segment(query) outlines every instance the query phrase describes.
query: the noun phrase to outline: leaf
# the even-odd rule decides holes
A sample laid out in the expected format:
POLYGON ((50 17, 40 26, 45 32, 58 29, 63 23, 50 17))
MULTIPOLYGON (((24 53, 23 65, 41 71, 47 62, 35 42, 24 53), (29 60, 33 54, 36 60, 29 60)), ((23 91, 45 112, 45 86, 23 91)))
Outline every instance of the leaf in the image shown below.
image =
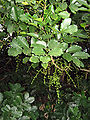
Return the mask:
POLYGON ((19 103, 19 106, 22 102, 22 98, 20 96, 16 96, 16 98, 14 102, 14 105, 18 105, 19 103))
POLYGON ((29 25, 29 31, 30 33, 34 33, 36 31, 36 27, 31 25, 29 25))
POLYGON ((22 51, 22 48, 19 44, 17 40, 18 39, 13 39, 11 43, 10 42, 11 47, 15 48, 16 49, 21 49, 22 51))
POLYGON ((14 31, 14 25, 10 22, 7 26, 7 31, 12 34, 14 31))
POLYGON ((58 41, 54 40, 50 40, 48 43, 48 45, 49 49, 53 49, 58 47, 59 45, 58 41))
POLYGON ((84 67, 84 65, 79 59, 74 57, 73 60, 73 64, 74 62, 76 66, 81 67, 79 66, 84 67))
POLYGON ((58 15, 64 19, 67 18, 69 18, 70 14, 66 11, 62 11, 64 12, 60 12, 58 15))
POLYGON ((28 24, 36 27, 37 27, 37 24, 35 23, 30 23, 28 24))
POLYGON ((25 23, 21 22, 19 24, 20 29, 23 30, 27 30, 27 25, 25 23))
POLYGON ((18 19, 18 15, 16 6, 15 6, 11 8, 11 14, 10 14, 12 19, 14 19, 17 23, 18 19))
POLYGON ((59 6, 61 10, 61 11, 66 10, 67 6, 67 3, 65 2, 60 3, 62 2, 60 2, 59 6))
POLYGON ((0 104, 3 100, 3 95, 4 94, 0 93, 0 104))
POLYGON ((82 52, 77 52, 72 55, 72 56, 76 57, 80 59, 88 59, 89 56, 90 58, 90 55, 88 53, 82 52))
POLYGON ((78 31, 77 25, 70 25, 64 32, 68 33, 73 34, 73 33, 78 31))
POLYGON ((24 94, 24 98, 27 99, 29 98, 29 93, 27 92, 24 94))
POLYGON ((22 2, 23 5, 29 5, 28 2, 22 2))
POLYGON ((68 44, 64 42, 63 41, 60 45, 60 48, 64 51, 68 48, 68 44))
POLYGON ((40 22, 42 22, 42 18, 36 18, 33 20, 40 22))
POLYGON ((29 61, 29 57, 25 57, 24 59, 23 57, 23 62, 24 64, 28 62, 29 61))
POLYGON ((88 11, 90 10, 84 7, 82 7, 77 10, 84 11, 88 11))
POLYGON ((52 60, 51 59, 49 56, 41 56, 40 58, 40 62, 41 60, 43 63, 47 63, 52 60))
POLYGON ((36 44, 39 44, 44 46, 45 48, 46 46, 46 42, 44 41, 37 41, 36 44))
POLYGON ((55 48, 51 50, 48 54, 51 56, 61 56, 63 53, 62 49, 58 48, 55 48))
POLYGON ((51 5, 50 4, 49 9, 53 14, 54 12, 54 7, 55 6, 51 5))
POLYGON ((48 63, 43 63, 41 64, 44 69, 47 69, 48 65, 48 63))
POLYGON ((22 2, 26 0, 16 0, 16 3, 22 2))
POLYGON ((38 34, 32 33, 28 33, 26 34, 32 37, 38 38, 39 37, 38 34))
POLYGON ((63 58, 69 62, 72 60, 72 57, 70 53, 64 53, 63 56, 63 58))
POLYGON ((37 63, 33 63, 32 66, 34 69, 38 66, 40 65, 37 63))
POLYGON ((22 22, 29 23, 30 21, 29 22, 30 19, 29 14, 20 14, 19 18, 22 22))
POLYGON ((67 29, 67 28, 71 23, 71 18, 66 18, 66 20, 65 18, 61 24, 61 30, 63 30, 67 29))
POLYGON ((29 45, 25 37, 19 36, 18 35, 17 40, 19 44, 20 45, 24 48, 29 48, 29 45))
POLYGON ((31 53, 32 49, 30 48, 25 48, 24 50, 23 48, 23 53, 26 55, 31 56, 31 53))
POLYGON ((83 49, 81 47, 76 45, 73 45, 67 49, 66 52, 74 53, 78 51, 81 51, 83 49))
POLYGON ((89 6, 86 0, 77 0, 80 4, 84 5, 89 8, 90 8, 90 4, 89 6))
POLYGON ((39 61, 39 60, 38 56, 32 56, 30 59, 30 61, 34 63, 38 63, 39 61))
POLYGON ((9 48, 8 51, 8 55, 11 56, 17 56, 17 55, 22 53, 22 50, 20 49, 13 48, 9 48))
MULTIPOLYGON (((75 36, 82 38, 88 38, 88 35, 86 34, 82 34, 84 33, 80 30, 79 30, 72 35, 75 36)), ((81 25, 81 24, 80 23, 80 25, 81 25)))
POLYGON ((32 53, 34 53, 36 55, 44 55, 45 53, 43 49, 41 48, 35 47, 34 49, 33 47, 32 53))
POLYGON ((56 14, 52 14, 50 15, 53 20, 57 20, 58 19, 58 15, 56 14))
POLYGON ((78 6, 74 4, 70 4, 69 7, 72 13, 76 14, 76 11, 78 11, 78 6))
POLYGON ((22 49, 22 47, 25 48, 29 48, 29 45, 25 37, 19 36, 15 39, 13 39, 13 40, 10 44, 11 46, 17 49, 22 49))
POLYGON ((34 97, 30 97, 26 99, 25 102, 29 103, 33 103, 35 100, 35 98, 34 97))

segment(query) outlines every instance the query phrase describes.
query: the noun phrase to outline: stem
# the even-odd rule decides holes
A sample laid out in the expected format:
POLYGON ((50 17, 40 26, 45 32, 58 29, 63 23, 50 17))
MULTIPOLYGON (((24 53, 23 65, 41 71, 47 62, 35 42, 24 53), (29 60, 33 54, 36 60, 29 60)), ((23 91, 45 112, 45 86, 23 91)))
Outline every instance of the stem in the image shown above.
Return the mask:
POLYGON ((90 70, 84 69, 80 69, 81 71, 90 72, 90 70))
POLYGON ((52 63, 54 64, 56 68, 61 69, 59 70, 63 71, 65 70, 59 67, 59 66, 55 64, 53 57, 51 56, 52 63))
POLYGON ((35 76, 32 81, 31 83, 32 85, 34 81, 37 77, 43 68, 41 68, 35 76))

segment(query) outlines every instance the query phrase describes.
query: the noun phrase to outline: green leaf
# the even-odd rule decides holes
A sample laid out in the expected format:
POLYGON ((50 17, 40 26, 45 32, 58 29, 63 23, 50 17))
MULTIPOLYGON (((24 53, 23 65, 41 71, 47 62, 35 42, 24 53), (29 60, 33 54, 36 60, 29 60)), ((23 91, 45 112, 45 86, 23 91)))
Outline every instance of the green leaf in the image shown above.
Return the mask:
POLYGON ((16 0, 16 3, 19 3, 24 1, 26 0, 16 0))
POLYGON ((37 27, 37 24, 35 23, 30 23, 28 24, 36 27, 37 27))
POLYGON ((30 61, 34 63, 38 63, 39 61, 39 60, 38 56, 32 56, 30 59, 30 61))
POLYGON ((47 63, 52 60, 51 59, 49 56, 41 56, 40 58, 40 62, 41 60, 43 63, 47 63))
POLYGON ((34 33, 36 29, 36 27, 31 25, 29 25, 29 31, 30 33, 34 33))
MULTIPOLYGON (((32 107, 31 111, 34 112, 37 110, 37 106, 32 106, 32 107)), ((36 118, 35 117, 35 119, 36 119, 36 118)))
POLYGON ((48 65, 48 63, 43 63, 41 64, 44 69, 47 69, 48 65))
POLYGON ((45 48, 46 46, 46 42, 44 41, 37 41, 36 44, 39 44, 44 46, 45 48))
POLYGON ((62 2, 62 4, 60 1, 59 5, 60 6, 56 9, 57 10, 54 12, 58 12, 58 11, 57 9, 59 8, 61 9, 59 10, 60 11, 66 10, 67 6, 67 3, 66 2, 62 2))
POLYGON ((64 51, 68 48, 68 44, 64 42, 63 41, 60 45, 60 48, 64 51))
POLYGON ((32 66, 34 69, 40 65, 37 63, 33 63, 32 66))
POLYGON ((80 59, 88 59, 89 56, 90 58, 90 55, 87 53, 83 52, 79 51, 81 52, 77 52, 72 55, 72 56, 76 57, 80 59))
POLYGON ((61 56, 63 53, 62 49, 58 48, 55 48, 51 50, 48 54, 51 56, 61 56))
POLYGON ((33 49, 32 53, 34 53, 36 55, 44 55, 45 53, 43 49, 41 48, 36 47, 34 48, 33 49))
POLYGON ((72 60, 72 57, 70 53, 64 53, 63 56, 63 58, 69 62, 72 60))
POLYGON ((54 12, 54 7, 55 6, 51 5, 50 4, 49 9, 53 14, 54 12))
POLYGON ((84 65, 78 58, 74 57, 73 58, 73 64, 74 62, 76 66, 81 67, 79 66, 84 67, 84 65))
POLYGON ((27 23, 31 22, 29 21, 30 19, 29 14, 21 14, 19 19, 23 22, 27 23))
POLYGON ((0 104, 3 100, 3 95, 4 94, 0 93, 0 104))
POLYGON ((38 34, 32 33, 27 33, 27 35, 33 37, 38 38, 39 37, 38 34))
POLYGON ((68 33, 73 34, 73 33, 78 31, 77 25, 70 25, 64 32, 68 33))
POLYGON ((53 49, 58 47, 59 45, 58 41, 54 40, 50 40, 48 43, 48 45, 49 49, 53 49))
POLYGON ((78 11, 78 6, 74 4, 70 4, 69 7, 72 13, 76 14, 76 11, 78 11))
POLYGON ((42 18, 37 18, 33 20, 36 20, 34 21, 42 22, 42 18))
MULTIPOLYGON (((5 32, 0 32, 0 37, 3 37, 7 34, 5 32)), ((11 31, 11 33, 12 33, 12 32, 11 31)))
POLYGON ((29 93, 27 92, 24 94, 24 98, 27 99, 29 98, 29 93))
POLYGON ((25 48, 24 50, 23 48, 23 53, 26 55, 31 56, 31 53, 32 49, 30 48, 25 48))
POLYGON ((14 106, 10 109, 11 111, 12 116, 16 118, 20 118, 22 116, 23 112, 18 110, 16 106, 14 106))
POLYGON ((69 18, 70 14, 66 11, 62 11, 64 12, 60 12, 58 15, 64 19, 67 18, 69 18))
POLYGON ((14 26, 11 22, 9 23, 8 23, 7 27, 7 31, 12 34, 14 31, 14 26))
POLYGON ((17 55, 22 53, 22 49, 10 48, 8 50, 8 55, 11 56, 17 56, 17 55))
POLYGON ((23 5, 29 5, 28 2, 22 2, 23 5))
POLYGON ((80 4, 84 5, 89 8, 90 8, 90 4, 89 6, 86 0, 77 0, 80 4))
POLYGON ((68 48, 66 52, 74 53, 82 50, 82 48, 81 47, 76 45, 72 45, 72 46, 68 48))
POLYGON ((27 25, 25 23, 21 22, 19 24, 20 29, 23 30, 27 30, 27 25))
POLYGON ((55 11, 55 13, 58 13, 62 11, 63 10, 59 7, 57 7, 55 11))
POLYGON ((79 8, 80 11, 90 11, 90 10, 84 7, 79 8))
POLYGON ((58 15, 56 14, 52 14, 50 15, 53 20, 57 20, 58 19, 58 15))
POLYGON ((29 45, 25 37, 19 36, 15 39, 14 38, 10 45, 15 48, 23 49, 22 48, 22 47, 25 48, 29 48, 29 45))
MULTIPOLYGON (((82 34, 84 33, 80 30, 79 30, 72 35, 75 36, 82 38, 88 38, 88 35, 86 34, 82 34)), ((81 25, 81 24, 80 23, 80 25, 81 25)))
POLYGON ((30 97, 26 99, 25 98, 25 102, 29 103, 33 103, 35 100, 35 98, 34 97, 30 97))
POLYGON ((29 61, 29 57, 25 57, 24 59, 23 57, 23 62, 24 64, 28 62, 29 61))
POLYGON ((14 19, 17 23, 18 19, 18 15, 16 6, 15 6, 11 8, 11 14, 10 14, 12 19, 14 19))
POLYGON ((67 28, 71 23, 71 18, 66 18, 66 20, 65 18, 61 24, 61 30, 63 30, 67 29, 67 28))
POLYGON ((22 102, 22 98, 20 96, 16 96, 16 100, 14 101, 14 105, 21 104, 22 102))

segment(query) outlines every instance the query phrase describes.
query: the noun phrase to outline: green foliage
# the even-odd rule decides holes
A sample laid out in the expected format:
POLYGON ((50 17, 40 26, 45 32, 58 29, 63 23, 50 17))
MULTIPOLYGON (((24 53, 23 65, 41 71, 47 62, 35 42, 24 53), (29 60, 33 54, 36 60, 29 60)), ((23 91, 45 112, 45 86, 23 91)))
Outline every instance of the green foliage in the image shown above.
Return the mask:
POLYGON ((0 119, 4 120, 8 119, 6 120, 28 120, 33 119, 31 120, 36 120, 38 116, 37 107, 35 106, 30 105, 35 101, 34 97, 30 97, 28 92, 25 92, 23 95, 22 91, 24 90, 19 83, 14 84, 14 85, 10 83, 9 86, 10 84, 10 91, 6 91, 2 94, 1 92, 0 95, 0 105, 1 103, 0 108, 0 119))
MULTIPOLYGON (((10 46, 11 46, 8 50, 8 55, 11 56, 16 56, 23 53, 26 55, 27 55, 31 56, 30 61, 36 63, 36 61, 32 60, 32 59, 34 55, 38 57, 42 62, 44 65, 45 61, 44 63, 41 59, 41 56, 48 56, 48 58, 51 56, 56 56, 54 57, 61 56, 61 57, 66 53, 65 49, 63 53, 63 49, 65 47, 60 45, 66 43, 67 44, 67 41, 64 42, 63 40, 65 39, 62 39, 68 37, 75 35, 76 38, 78 36, 74 34, 77 32, 78 32, 78 26, 74 24, 70 23, 72 22, 72 19, 69 12, 66 9, 69 7, 72 12, 75 13, 79 10, 82 10, 82 5, 84 5, 83 10, 89 10, 88 8, 90 7, 87 2, 84 1, 82 2, 78 0, 79 1, 70 1, 70 5, 66 5, 68 4, 65 2, 59 2, 61 3, 56 2, 54 8, 54 3, 52 2, 50 2, 50 6, 48 8, 48 2, 43 2, 42 5, 43 5, 41 8, 41 2, 39 2, 34 0, 32 1, 16 1, 16 5, 14 1, 8 1, 4 3, 4 1, 1 1, 2 5, 1 8, 2 6, 3 11, 1 11, 1 14, 4 14, 4 16, 1 21, 1 24, 7 28, 7 32, 11 35, 15 32, 17 33, 17 36, 10 42, 10 46), (31 44, 28 43, 26 38, 24 37, 29 36, 30 36, 29 41, 31 41, 31 44), (27 11, 24 12, 24 7, 27 7, 27 10, 27 11), (5 24, 2 23, 3 19, 5 23, 5 24), (33 7, 32 8, 29 9, 28 7, 33 7), (40 13, 36 12, 36 8, 38 12, 40 13), (5 11, 9 10, 9 12, 7 12, 5 11), (67 34, 71 34, 69 35, 67 37, 67 34), (43 7, 43 6, 47 6, 44 8, 43 7), (43 8, 44 10, 44 14, 43 12, 43 8), (32 10, 32 13, 30 13, 31 11, 32 10), (46 38, 44 37, 47 36, 46 38), (59 4, 59 8, 58 6, 59 4), (75 10, 74 8, 75 6, 75 10), (29 27, 29 31, 28 29, 29 27), (53 37, 53 41, 52 39, 53 37)), ((71 46, 71 47, 67 50, 68 52, 73 49, 76 51, 72 53, 76 53, 75 52, 79 50, 80 46, 79 45, 77 49, 75 45, 71 46)), ((80 58, 86 59, 90 56, 88 54, 86 58, 86 54, 81 54, 81 56, 80 58)), ((68 59, 65 57, 63 58, 70 62, 72 60, 67 60, 68 59)), ((51 60, 48 61, 47 59, 46 64, 47 63, 51 60)), ((39 62, 38 58, 37 61, 38 62, 39 62)), ((77 65, 75 61, 74 63, 77 65)), ((68 47, 69 45, 69 44, 67 45, 68 47)), ((72 55, 74 56, 76 54, 72 55)), ((27 61, 29 60, 28 58, 27 61)))
POLYGON ((64 97, 65 101, 60 100, 62 101, 58 104, 56 104, 55 109, 55 111, 53 115, 52 114, 52 118, 56 119, 56 120, 60 119, 59 120, 63 119, 67 120, 65 119, 78 120, 82 120, 86 119, 89 120, 89 111, 88 106, 90 106, 89 99, 86 98, 84 91, 83 91, 79 94, 78 94, 74 92, 73 95, 73 96, 70 94, 65 95, 64 97))
MULTIPOLYGON (((76 81, 71 78, 74 78, 72 74, 75 68, 75 70, 81 69, 81 67, 84 67, 84 60, 88 59, 90 56, 87 52, 89 48, 86 48, 79 42, 84 41, 84 42, 88 41, 89 35, 89 30, 88 30, 90 18, 89 11, 90 13, 90 8, 89 1, 83 0, 70 0, 69 2, 65 0, 44 0, 46 1, 40 0, 10 0, 4 1, 6 0, 0 0, 0 48, 1 52, 6 51, 9 57, 12 56, 17 59, 16 71, 18 71, 19 65, 21 61, 26 65, 30 65, 27 71, 29 72, 30 68, 32 68, 33 67, 36 71, 31 83, 34 83, 34 81, 40 73, 42 73, 44 78, 44 84, 49 87, 49 91, 53 88, 57 94, 58 101, 60 98, 60 90, 62 87, 64 83, 71 84, 73 85, 71 86, 77 87, 78 86, 76 81)), ((7 100, 3 98, 5 96, 0 93, 0 103, 2 103, 2 107, 1 112, 3 112, 4 117, 8 117, 4 119, 31 119, 30 118, 35 119, 33 117, 35 112, 29 113, 32 108, 32 110, 35 108, 30 105, 34 100, 35 99, 33 97, 29 97, 28 93, 25 94, 24 98, 20 91, 19 90, 20 94, 16 95, 17 92, 13 91, 13 88, 10 92, 10 94, 12 99, 8 98, 7 100), (25 114, 27 118, 25 118, 21 115, 25 114), (16 105, 16 101, 19 101, 18 106, 16 105), (10 111, 11 112, 13 116, 10 116, 10 111), (11 95, 15 93, 15 96, 11 95), (21 108, 17 107, 22 107, 22 110, 21 108), (13 102, 10 101, 12 100, 13 102)), ((71 103, 69 104, 72 104, 70 109, 67 107, 71 106, 68 104, 64 110, 64 111, 61 116, 63 118, 56 118, 59 119, 73 119, 71 120, 78 119, 76 120, 81 119, 81 113, 79 112, 79 108, 76 104, 75 108, 71 107, 74 105, 71 103), (68 108, 69 109, 68 114, 67 112, 65 116, 65 110, 66 112, 68 108)), ((65 106, 62 102, 61 107, 65 106)), ((33 76, 31 72, 30 71, 30 75, 33 76)), ((20 85, 15 85, 18 86, 20 85)))

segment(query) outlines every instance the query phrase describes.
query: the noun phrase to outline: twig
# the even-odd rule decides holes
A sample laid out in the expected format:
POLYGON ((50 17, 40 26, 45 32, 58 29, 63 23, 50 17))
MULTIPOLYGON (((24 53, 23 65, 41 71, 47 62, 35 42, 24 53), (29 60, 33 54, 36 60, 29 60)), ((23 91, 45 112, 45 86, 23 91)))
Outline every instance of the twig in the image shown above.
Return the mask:
POLYGON ((55 64, 53 57, 51 56, 52 63, 54 64, 56 68, 61 69, 59 70, 63 71, 65 70, 59 67, 59 66, 55 64))
POLYGON ((81 71, 90 72, 90 70, 84 69, 80 69, 81 71))

